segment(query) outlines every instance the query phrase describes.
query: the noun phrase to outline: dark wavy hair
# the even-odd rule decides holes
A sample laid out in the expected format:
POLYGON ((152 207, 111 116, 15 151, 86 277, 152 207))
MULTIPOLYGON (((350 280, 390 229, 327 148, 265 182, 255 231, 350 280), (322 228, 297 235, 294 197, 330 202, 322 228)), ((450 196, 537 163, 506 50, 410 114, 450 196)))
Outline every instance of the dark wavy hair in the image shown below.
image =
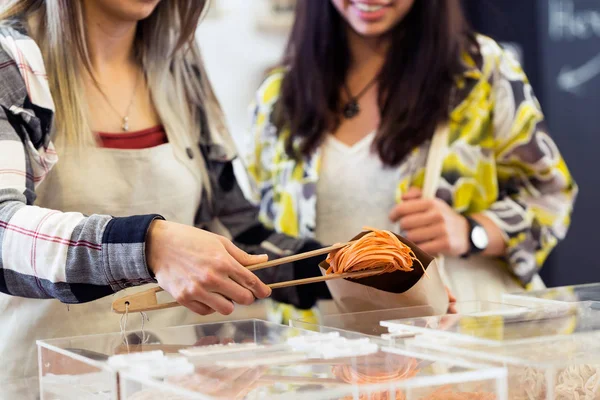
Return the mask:
MULTIPOLYGON (((475 37, 466 20, 459 0, 415 0, 413 7, 402 20, 387 34, 391 40, 386 60, 379 75, 379 90, 378 99, 381 115, 381 122, 374 144, 375 149, 385 164, 391 166, 398 165, 410 151, 432 137, 437 125, 448 120, 454 77, 464 70, 460 52, 476 47, 475 37)), ((310 154, 319 146, 325 132, 335 130, 339 124, 342 101, 340 96, 351 60, 347 39, 346 22, 329 0, 302 0, 297 2, 296 18, 287 47, 284 62, 286 69, 279 100, 275 107, 274 122, 280 132, 287 127, 292 132, 286 143, 286 152, 295 158, 310 154)))

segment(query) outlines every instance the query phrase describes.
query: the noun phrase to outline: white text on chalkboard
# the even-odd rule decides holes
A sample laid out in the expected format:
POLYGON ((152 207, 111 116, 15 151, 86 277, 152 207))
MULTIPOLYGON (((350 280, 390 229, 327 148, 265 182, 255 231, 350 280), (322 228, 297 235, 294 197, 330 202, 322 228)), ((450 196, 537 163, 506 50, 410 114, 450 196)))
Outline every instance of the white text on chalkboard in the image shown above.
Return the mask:
POLYGON ((549 34, 550 38, 556 41, 568 40, 572 41, 577 40, 584 40, 596 37, 600 37, 600 10, 576 10, 574 0, 550 0, 549 9, 549 34))

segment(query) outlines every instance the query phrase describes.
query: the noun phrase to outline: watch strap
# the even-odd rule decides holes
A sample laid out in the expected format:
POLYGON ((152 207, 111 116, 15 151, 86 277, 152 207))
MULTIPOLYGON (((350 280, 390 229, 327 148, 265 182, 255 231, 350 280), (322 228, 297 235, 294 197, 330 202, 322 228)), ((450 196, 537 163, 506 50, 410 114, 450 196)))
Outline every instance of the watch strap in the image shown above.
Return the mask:
POLYGON ((469 249, 466 253, 461 256, 462 258, 466 258, 472 255, 474 255, 482 252, 486 249, 482 249, 477 247, 473 241, 473 232, 476 227, 481 227, 481 224, 480 224, 472 218, 468 216, 465 216, 469 227, 468 233, 469 249))

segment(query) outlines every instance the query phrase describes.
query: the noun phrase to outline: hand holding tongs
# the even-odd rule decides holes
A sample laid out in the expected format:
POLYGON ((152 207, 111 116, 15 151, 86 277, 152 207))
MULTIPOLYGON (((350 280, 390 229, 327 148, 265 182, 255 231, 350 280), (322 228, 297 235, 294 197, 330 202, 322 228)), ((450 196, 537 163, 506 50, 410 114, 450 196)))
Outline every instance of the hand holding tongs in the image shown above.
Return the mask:
MULTIPOLYGON (((165 309, 180 306, 177 302, 158 303, 157 293, 164 291, 159 286, 154 288, 117 299, 113 302, 112 306, 113 312, 121 314, 128 312, 141 312, 165 309)), ((373 270, 326 275, 317 277, 301 279, 276 283, 268 285, 270 288, 274 289, 320 282, 337 279, 352 278, 362 278, 381 273, 383 268, 373 270)), ((344 247, 354 242, 346 242, 324 248, 311 251, 253 265, 246 267, 251 271, 256 271, 298 261, 304 259, 326 254, 344 247)))

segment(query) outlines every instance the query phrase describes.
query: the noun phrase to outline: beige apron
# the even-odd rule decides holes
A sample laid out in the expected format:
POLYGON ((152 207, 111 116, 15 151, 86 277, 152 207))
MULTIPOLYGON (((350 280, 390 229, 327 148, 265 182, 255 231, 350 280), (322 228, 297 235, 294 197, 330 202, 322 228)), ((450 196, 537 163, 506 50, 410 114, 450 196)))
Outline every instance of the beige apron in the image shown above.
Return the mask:
MULTIPOLYGON (((520 292, 524 291, 523 287, 510 275, 502 261, 488 257, 474 256, 466 259, 454 257, 437 256, 438 265, 442 278, 459 301, 482 301, 501 302, 503 293, 520 292)), ((448 125, 442 125, 436 132, 432 140, 427 160, 423 193, 424 198, 434 198, 441 178, 442 164, 447 152, 448 134, 448 125)), ((545 287, 540 277, 536 274, 532 283, 534 290, 540 289, 545 287)))
MULTIPOLYGON (((184 146, 177 146, 177 140, 169 136, 170 143, 148 149, 138 150, 92 149, 79 156, 73 150, 65 149, 60 150, 61 159, 39 188, 37 205, 63 211, 77 211, 86 214, 106 214, 117 216, 158 213, 171 221, 192 225, 201 200, 202 179, 196 164, 200 156, 196 148, 194 160, 190 160, 182 150, 184 146)), ((119 332, 120 316, 111 313, 111 304, 116 295, 107 297, 88 304, 67 306, 55 300, 36 300, 0 295, 0 304, 0 382, 16 381, 37 375, 37 357, 36 340, 114 332, 119 332)), ((155 327, 200 323, 201 317, 181 308, 150 313, 146 326, 149 331, 155 327)), ((141 326, 140 314, 129 315, 128 330, 139 330, 141 326)), ((122 342, 114 342, 103 345, 105 353, 109 353, 122 342)), ((134 288, 124 292, 136 291, 142 288, 134 288)))

